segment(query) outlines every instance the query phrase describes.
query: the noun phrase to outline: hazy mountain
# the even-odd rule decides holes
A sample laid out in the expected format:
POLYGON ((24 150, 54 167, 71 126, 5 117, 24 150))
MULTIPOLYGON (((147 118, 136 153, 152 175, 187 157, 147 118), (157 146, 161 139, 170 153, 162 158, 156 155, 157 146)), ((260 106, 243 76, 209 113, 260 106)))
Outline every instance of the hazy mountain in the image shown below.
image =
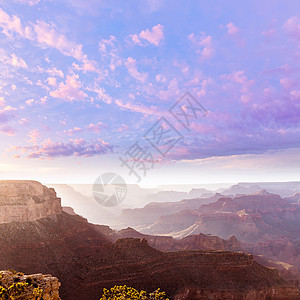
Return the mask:
POLYGON ((150 225, 154 222, 160 217, 186 210, 192 209, 193 210, 199 208, 203 204, 213 202, 222 197, 222 194, 215 194, 214 196, 202 198, 189 199, 185 199, 178 202, 155 202, 147 204, 144 208, 128 209, 124 209, 119 217, 115 226, 119 228, 121 227, 134 226, 140 226, 144 227, 150 225))
POLYGON ((232 186, 229 188, 222 188, 218 190, 221 193, 225 195, 226 195, 248 194, 256 192, 263 189, 271 193, 280 195, 282 197, 288 197, 298 192, 300 192, 300 182, 295 181, 297 182, 251 182, 253 183, 242 182, 232 186))

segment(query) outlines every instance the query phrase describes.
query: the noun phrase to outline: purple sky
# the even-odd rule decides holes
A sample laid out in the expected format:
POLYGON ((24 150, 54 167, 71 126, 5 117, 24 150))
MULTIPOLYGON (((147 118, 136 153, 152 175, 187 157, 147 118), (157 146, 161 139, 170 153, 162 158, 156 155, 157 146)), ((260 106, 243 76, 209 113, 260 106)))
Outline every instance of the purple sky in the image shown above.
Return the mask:
MULTIPOLYGON (((135 183, 137 179, 121 161, 120 156, 129 164, 138 166, 142 184, 183 183, 290 180, 299 180, 300 154, 300 1, 252 1, 187 1, 147 0, 141 1, 67 0, 20 0, 0 1, 0 126, 1 146, 0 178, 21 178, 41 180, 45 182, 93 182, 102 172, 119 172, 129 182, 135 183), (199 112, 198 120, 191 118, 187 129, 168 111, 187 91, 207 110, 205 116, 199 112), (172 130, 182 138, 172 146, 172 139, 157 152, 143 137, 162 116, 168 121, 159 129, 172 130), (128 153, 137 140, 144 148, 138 164, 128 153), (143 166, 150 151, 155 160, 154 169, 143 173, 143 166), (160 154, 168 149, 165 158, 160 154)), ((192 110, 185 104, 177 106, 192 116, 192 110)))

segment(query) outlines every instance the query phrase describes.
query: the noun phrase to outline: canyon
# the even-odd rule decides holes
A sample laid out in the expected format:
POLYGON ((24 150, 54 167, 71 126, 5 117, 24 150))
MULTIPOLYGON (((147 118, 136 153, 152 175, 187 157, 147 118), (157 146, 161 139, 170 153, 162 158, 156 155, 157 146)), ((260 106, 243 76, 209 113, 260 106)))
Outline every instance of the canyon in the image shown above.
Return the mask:
POLYGON ((141 236, 127 237, 140 234, 130 229, 122 231, 115 231, 106 226, 91 224, 84 218, 75 214, 70 208, 63 212, 62 207, 57 208, 58 199, 54 190, 49 190, 40 183, 24 182, 5 182, 6 190, 1 199, 2 206, 9 204, 25 206, 27 202, 29 207, 35 203, 55 202, 54 209, 44 213, 34 214, 31 221, 32 214, 28 214, 25 221, 19 216, 17 221, 13 219, 0 224, 0 269, 14 269, 28 274, 37 273, 51 274, 61 281, 60 295, 62 299, 99 299, 103 287, 108 288, 117 284, 125 284, 139 289, 154 290, 159 287, 167 293, 171 299, 218 299, 226 297, 228 299, 299 299, 299 290, 293 286, 281 277, 278 270, 264 266, 257 262, 254 256, 239 251, 240 244, 234 236, 225 241, 217 237, 187 237, 184 241, 163 242, 164 237, 152 237, 152 242, 141 236), (27 201, 19 203, 20 189, 24 189, 27 201), (222 250, 214 250, 210 249, 216 242, 222 250), (202 250, 194 250, 203 244, 207 245, 202 250), (181 250, 184 245, 191 245, 184 250, 181 250), (163 251, 150 246, 160 247, 163 251), (9 195, 6 201, 5 194, 9 195), (19 189, 16 185, 22 185, 19 189))

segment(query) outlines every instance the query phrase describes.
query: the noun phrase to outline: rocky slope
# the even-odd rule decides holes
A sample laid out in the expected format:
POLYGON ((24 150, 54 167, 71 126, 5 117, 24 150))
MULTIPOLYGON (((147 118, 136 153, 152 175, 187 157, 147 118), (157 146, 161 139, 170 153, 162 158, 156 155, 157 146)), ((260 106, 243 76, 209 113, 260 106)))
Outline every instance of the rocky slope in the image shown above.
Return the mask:
POLYGON ((255 262, 253 256, 238 252, 205 250, 197 251, 161 252, 149 246, 146 240, 134 239, 121 239, 112 244, 107 235, 110 230, 106 227, 102 228, 106 234, 100 232, 95 229, 95 225, 90 224, 83 218, 62 213, 57 215, 31 222, 0 224, 0 269, 13 268, 28 273, 34 273, 39 272, 50 273, 59 278, 62 284, 61 291, 61 299, 97 299, 103 287, 110 287, 116 284, 126 284, 140 289, 153 290, 160 287, 173 297, 187 289, 201 286, 201 291, 196 292, 207 294, 212 293, 220 295, 225 292, 236 296, 247 295, 254 292, 268 295, 270 286, 277 292, 287 294, 290 300, 294 298, 298 291, 290 287, 284 280, 280 278, 277 271, 262 266, 255 262))

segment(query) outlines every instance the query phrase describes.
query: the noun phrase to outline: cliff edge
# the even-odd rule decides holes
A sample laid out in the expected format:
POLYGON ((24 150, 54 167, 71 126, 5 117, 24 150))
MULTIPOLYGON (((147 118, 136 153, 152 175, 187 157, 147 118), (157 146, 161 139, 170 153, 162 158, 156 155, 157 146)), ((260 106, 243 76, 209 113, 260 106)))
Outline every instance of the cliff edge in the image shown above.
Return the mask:
POLYGON ((57 197, 55 190, 51 188, 48 188, 40 183, 35 181, 7 180, 0 180, 0 223, 21 222, 27 222, 45 218, 51 215, 57 215, 62 213, 61 203, 61 199, 57 197))

